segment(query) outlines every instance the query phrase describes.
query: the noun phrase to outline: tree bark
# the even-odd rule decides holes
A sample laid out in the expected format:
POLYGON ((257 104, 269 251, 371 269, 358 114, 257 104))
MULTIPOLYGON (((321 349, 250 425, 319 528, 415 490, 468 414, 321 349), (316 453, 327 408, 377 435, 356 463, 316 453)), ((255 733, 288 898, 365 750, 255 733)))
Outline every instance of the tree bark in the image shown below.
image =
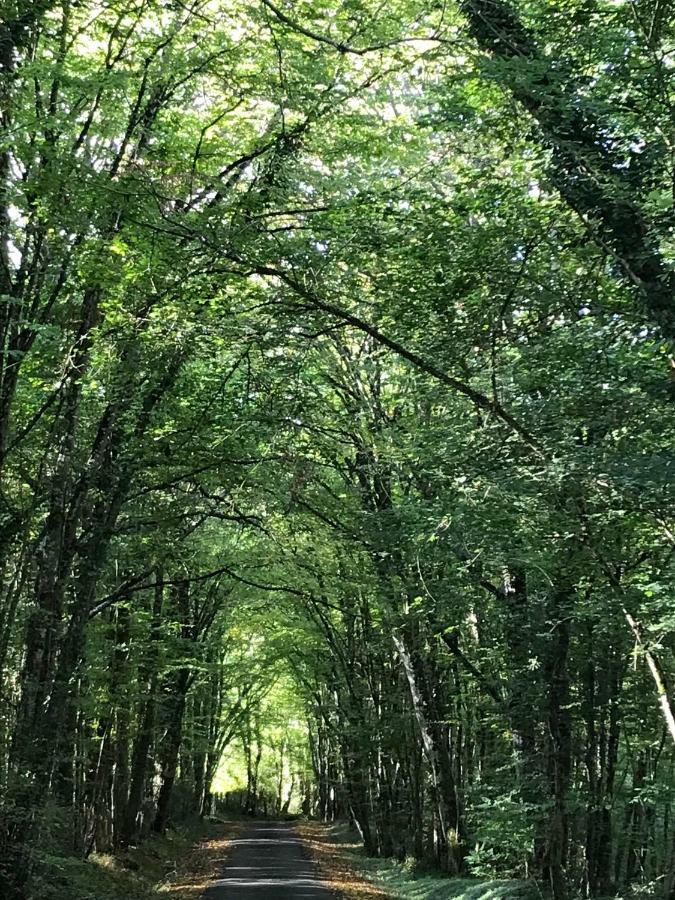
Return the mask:
POLYGON ((120 834, 120 846, 128 846, 133 840, 137 831, 137 821, 141 808, 151 763, 150 752, 154 739, 158 682, 159 644, 160 640, 164 599, 164 583, 162 570, 158 568, 156 574, 149 641, 148 656, 139 677, 140 683, 146 685, 146 691, 142 704, 138 730, 133 747, 129 778, 130 786, 125 806, 123 823, 120 834))

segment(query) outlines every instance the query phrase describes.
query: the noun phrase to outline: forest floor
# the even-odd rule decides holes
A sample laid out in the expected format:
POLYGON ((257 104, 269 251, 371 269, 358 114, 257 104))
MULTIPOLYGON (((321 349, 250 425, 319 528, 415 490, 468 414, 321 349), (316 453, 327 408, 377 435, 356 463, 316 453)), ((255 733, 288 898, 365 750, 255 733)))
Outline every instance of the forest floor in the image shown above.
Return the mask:
MULTIPOLYGON (((173 831, 162 837, 150 838, 138 847, 116 855, 93 854, 87 861, 43 852, 30 900, 191 900, 200 900, 208 890, 207 898, 229 897, 223 875, 239 844, 244 845, 259 824, 242 821, 222 821, 196 824, 192 827, 173 831)), ((398 861, 371 859, 365 856, 356 837, 343 825, 329 826, 314 822, 297 822, 288 826, 303 845, 303 859, 310 854, 318 867, 316 891, 320 885, 342 900, 530 900, 534 892, 531 886, 524 882, 450 878, 417 871, 398 861)), ((248 864, 253 872, 258 865, 234 860, 236 865, 248 864)), ((234 886, 237 895, 242 893, 240 886, 234 886)))
POLYGON ((423 872, 391 859, 371 859, 364 854, 357 837, 349 832, 344 825, 327 826, 315 823, 307 823, 301 826, 301 832, 313 850, 324 875, 350 900, 531 900, 537 893, 532 885, 523 881, 485 880, 473 878, 452 878, 435 873, 423 872))
POLYGON ((385 900, 394 896, 366 878, 359 865, 361 861, 358 855, 359 845, 355 838, 351 838, 344 828, 332 828, 316 822, 305 822, 298 825, 299 832, 311 850, 323 876, 333 887, 336 892, 347 900, 385 900))
POLYGON ((208 822, 168 832, 166 836, 150 838, 139 846, 122 853, 111 855, 94 853, 85 862, 78 858, 61 855, 53 851, 41 853, 30 897, 41 900, 198 900, 222 867, 227 848, 238 827, 237 823, 214 823, 208 822))

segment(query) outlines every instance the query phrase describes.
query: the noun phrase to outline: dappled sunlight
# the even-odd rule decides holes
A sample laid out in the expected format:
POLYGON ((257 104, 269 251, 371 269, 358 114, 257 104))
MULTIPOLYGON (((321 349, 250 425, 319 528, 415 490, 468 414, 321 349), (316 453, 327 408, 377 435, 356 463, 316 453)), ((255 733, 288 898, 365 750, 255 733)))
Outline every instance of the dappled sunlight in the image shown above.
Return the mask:
POLYGON ((643 897, 675 900, 675 194, 673 190, 674 0, 0 0, 0 712, 0 900, 327 900, 331 897, 490 900, 643 897))
POLYGON ((165 895, 175 900, 196 900, 201 897, 222 870, 231 844, 230 835, 235 834, 238 826, 234 823, 219 827, 220 833, 204 840, 190 852, 185 865, 181 867, 181 872, 163 883, 158 890, 160 897, 165 895))
POLYGON ((340 895, 353 900, 384 900, 392 895, 381 888, 369 883, 346 855, 346 851, 356 849, 360 845, 338 841, 328 828, 318 823, 303 823, 298 829, 317 861, 323 875, 340 895))

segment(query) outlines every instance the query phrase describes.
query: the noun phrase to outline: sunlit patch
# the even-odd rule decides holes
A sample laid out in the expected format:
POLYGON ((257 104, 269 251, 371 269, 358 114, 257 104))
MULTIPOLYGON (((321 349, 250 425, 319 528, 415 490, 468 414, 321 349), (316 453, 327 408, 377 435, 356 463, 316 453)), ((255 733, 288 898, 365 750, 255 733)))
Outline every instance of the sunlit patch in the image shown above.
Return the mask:
POLYGON ((225 863, 229 850, 232 837, 237 834, 238 826, 233 824, 226 826, 228 834, 204 840, 192 850, 179 875, 176 875, 159 887, 159 892, 177 900, 196 900, 202 896, 208 888, 218 877, 225 863))
POLYGON ((332 839, 326 828, 319 824, 307 823, 299 826, 298 831, 316 859, 322 876, 335 891, 346 900, 382 900, 391 896, 384 891, 365 881, 354 868, 345 856, 345 850, 356 849, 357 843, 352 845, 338 842, 332 839))

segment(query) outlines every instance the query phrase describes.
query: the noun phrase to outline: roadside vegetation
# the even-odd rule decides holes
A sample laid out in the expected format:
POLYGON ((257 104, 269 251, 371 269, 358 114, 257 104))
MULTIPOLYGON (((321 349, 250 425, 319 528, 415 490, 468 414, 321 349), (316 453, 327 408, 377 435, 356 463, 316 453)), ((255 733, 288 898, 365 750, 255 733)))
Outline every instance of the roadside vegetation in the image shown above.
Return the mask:
POLYGON ((221 867, 227 853, 227 845, 236 825, 219 823, 192 823, 161 836, 153 836, 140 846, 108 854, 93 852, 86 860, 75 854, 66 854, 60 846, 42 847, 37 857, 33 883, 35 894, 44 900, 198 900, 221 867))
POLYGON ((374 858, 365 854, 358 836, 345 822, 331 826, 308 824, 301 827, 301 832, 310 845, 323 873, 348 900, 455 900, 534 900, 538 895, 535 884, 523 881, 489 880, 474 878, 451 878, 411 858, 404 861, 374 858))

